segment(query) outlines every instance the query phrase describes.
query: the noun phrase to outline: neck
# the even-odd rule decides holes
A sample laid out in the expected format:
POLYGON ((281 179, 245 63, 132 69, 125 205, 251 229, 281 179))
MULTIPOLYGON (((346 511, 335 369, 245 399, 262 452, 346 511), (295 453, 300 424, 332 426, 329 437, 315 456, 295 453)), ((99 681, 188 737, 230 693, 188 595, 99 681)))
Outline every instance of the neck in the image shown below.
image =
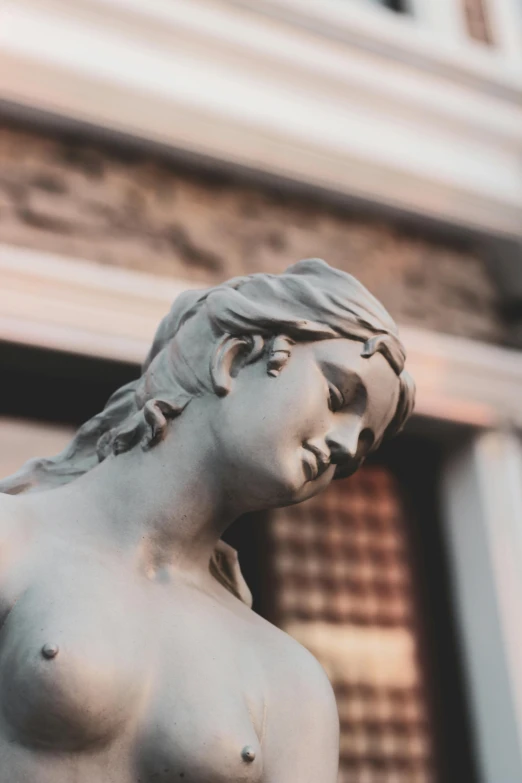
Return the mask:
MULTIPOLYGON (((190 408, 171 424, 166 439, 145 453, 138 445, 127 453, 110 457, 94 469, 72 483, 49 494, 62 506, 62 513, 55 516, 66 520, 69 527, 72 512, 75 519, 75 527, 93 536, 110 536, 117 548, 127 550, 153 578, 171 569, 207 574, 211 554, 222 533, 240 512, 226 501, 208 428, 204 426, 205 417, 189 416, 190 408)), ((30 496, 37 505, 43 494, 30 496)))

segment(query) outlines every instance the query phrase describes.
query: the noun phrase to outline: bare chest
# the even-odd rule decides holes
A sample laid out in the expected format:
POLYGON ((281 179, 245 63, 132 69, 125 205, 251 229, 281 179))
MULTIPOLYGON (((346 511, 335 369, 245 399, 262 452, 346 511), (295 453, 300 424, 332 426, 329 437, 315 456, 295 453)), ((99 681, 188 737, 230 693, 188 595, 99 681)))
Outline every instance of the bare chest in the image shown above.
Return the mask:
POLYGON ((196 783, 239 783, 261 780, 260 716, 262 708, 257 697, 259 678, 256 665, 237 629, 226 621, 211 600, 187 590, 165 592, 158 601, 139 583, 94 563, 69 563, 31 569, 30 579, 5 618, 0 633, 0 721, 6 736, 28 752, 57 751, 74 760, 81 777, 82 760, 105 755, 115 769, 131 769, 131 780, 168 782, 185 778, 196 783))

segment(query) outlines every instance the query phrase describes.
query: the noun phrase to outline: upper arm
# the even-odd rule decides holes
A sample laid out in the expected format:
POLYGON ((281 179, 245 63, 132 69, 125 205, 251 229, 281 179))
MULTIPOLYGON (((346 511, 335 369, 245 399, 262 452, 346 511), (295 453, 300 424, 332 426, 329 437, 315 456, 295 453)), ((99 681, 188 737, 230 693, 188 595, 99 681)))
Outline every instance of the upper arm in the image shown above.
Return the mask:
POLYGON ((19 516, 17 512, 17 505, 13 497, 0 493, 0 577, 10 557, 16 540, 16 534, 21 526, 19 516))
POLYGON ((333 690, 322 667, 309 652, 293 643, 290 658, 273 675, 267 707, 267 716, 264 741, 264 770, 263 783, 337 783, 339 752, 339 718, 333 690))
POLYGON ((0 546, 8 538, 13 526, 13 498, 0 492, 0 546))

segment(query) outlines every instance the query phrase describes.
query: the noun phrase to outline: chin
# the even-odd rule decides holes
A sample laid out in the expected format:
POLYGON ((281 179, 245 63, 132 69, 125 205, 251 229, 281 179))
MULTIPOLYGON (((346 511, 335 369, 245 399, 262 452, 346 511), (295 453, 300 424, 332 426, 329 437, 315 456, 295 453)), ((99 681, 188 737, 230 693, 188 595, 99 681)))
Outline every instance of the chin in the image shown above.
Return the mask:
POLYGON ((308 480, 304 473, 300 460, 292 472, 288 471, 288 460, 283 463, 274 462, 270 467, 270 471, 260 471, 258 466, 250 475, 241 482, 243 487, 252 486, 252 492, 249 499, 255 499, 255 505, 257 510, 263 509, 268 510, 296 504, 307 500, 326 489, 333 479, 334 473, 333 467, 326 470, 323 474, 312 480, 308 480))
POLYGON ((294 505, 305 501, 320 493, 328 487, 333 479, 333 470, 328 469, 325 473, 313 480, 306 480, 303 482, 302 476, 298 485, 293 487, 293 491, 289 493, 285 502, 278 504, 282 506, 294 505))
MULTIPOLYGON (((296 476, 286 475, 280 466, 274 464, 270 466, 270 471, 260 471, 259 466, 255 469, 238 479, 239 484, 243 490, 242 495, 249 510, 256 511, 273 509, 297 503, 309 496, 302 495, 305 489, 303 474, 296 476)), ((306 487, 308 490, 308 481, 306 487)))

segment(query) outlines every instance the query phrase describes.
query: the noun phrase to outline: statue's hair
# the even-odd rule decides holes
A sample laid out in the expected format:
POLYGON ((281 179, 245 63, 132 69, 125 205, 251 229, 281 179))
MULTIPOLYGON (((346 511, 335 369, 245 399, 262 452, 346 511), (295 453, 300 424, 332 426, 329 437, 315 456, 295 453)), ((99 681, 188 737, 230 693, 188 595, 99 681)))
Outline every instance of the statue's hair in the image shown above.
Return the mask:
POLYGON ((179 416, 193 397, 207 393, 225 394, 228 389, 216 382, 212 367, 227 341, 235 339, 245 364, 266 357, 268 373, 276 374, 284 364, 294 342, 313 341, 343 337, 363 342, 361 356, 369 357, 380 351, 400 379, 400 393, 396 412, 386 431, 388 436, 400 431, 412 410, 414 401, 414 382, 404 369, 405 351, 399 339, 396 325, 384 307, 352 275, 330 267, 320 259, 308 259, 295 264, 280 275, 258 274, 235 278, 215 287, 197 291, 188 291, 179 296, 159 327, 139 379, 122 387, 111 396, 104 410, 85 423, 67 447, 54 458, 29 460, 16 474, 0 481, 0 492, 15 494, 26 491, 46 489, 67 483, 90 470, 110 454, 119 454, 139 445, 148 450, 164 436, 169 420, 179 416))

